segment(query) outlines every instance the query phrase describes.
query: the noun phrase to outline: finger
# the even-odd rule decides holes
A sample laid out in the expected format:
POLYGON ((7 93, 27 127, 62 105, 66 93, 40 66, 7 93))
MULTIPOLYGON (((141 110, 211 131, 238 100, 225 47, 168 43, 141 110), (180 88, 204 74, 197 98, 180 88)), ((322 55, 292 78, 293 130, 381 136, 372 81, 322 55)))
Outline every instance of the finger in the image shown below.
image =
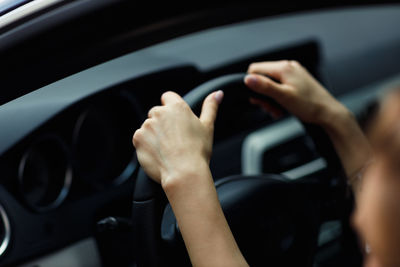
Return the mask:
POLYGON ((148 114, 148 118, 152 118, 157 117, 161 114, 162 110, 162 107, 160 106, 155 106, 149 110, 148 114))
POLYGON ((283 60, 279 61, 275 61, 265 62, 253 63, 249 66, 248 71, 249 74, 258 74, 267 75, 271 77, 280 81, 284 72, 288 67, 291 63, 290 61, 286 60, 283 60))
POLYGON ((162 105, 167 105, 182 102, 184 101, 177 93, 170 91, 163 93, 161 97, 161 101, 162 105))
POLYGON ((279 118, 283 115, 283 111, 267 102, 259 99, 254 98, 250 98, 249 100, 251 104, 256 105, 263 109, 264 111, 268 113, 275 119, 279 118))
POLYGON ((203 103, 200 119, 201 122, 208 127, 213 127, 217 114, 219 105, 222 101, 223 97, 224 96, 223 91, 216 91, 218 92, 214 92, 207 96, 203 103))
POLYGON ((261 75, 255 74, 250 74, 245 76, 244 83, 252 90, 261 94, 272 97, 273 98, 278 101, 284 95, 285 91, 285 85, 277 83, 267 77, 261 75))

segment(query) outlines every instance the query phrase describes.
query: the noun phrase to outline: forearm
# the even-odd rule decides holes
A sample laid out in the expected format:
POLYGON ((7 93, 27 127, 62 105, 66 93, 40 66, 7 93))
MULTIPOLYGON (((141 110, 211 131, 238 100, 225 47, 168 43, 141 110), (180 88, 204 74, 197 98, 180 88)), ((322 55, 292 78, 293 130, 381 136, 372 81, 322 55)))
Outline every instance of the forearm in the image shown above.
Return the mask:
MULTIPOLYGON (((369 143, 350 111, 339 102, 303 67, 298 62, 285 60, 281 61, 254 63, 250 65, 248 71, 250 75, 246 76, 245 83, 252 90, 271 97, 275 99, 280 105, 304 122, 319 125, 323 127, 331 139, 347 175, 350 180, 355 192, 357 192, 358 185, 357 181, 352 181, 352 176, 370 160, 371 155, 369 143), (279 84, 269 78, 269 77, 279 81, 279 84)), ((259 105, 264 102, 255 102, 259 105)))
POLYGON ((354 179, 354 175, 360 170, 371 160, 372 154, 369 142, 363 132, 360 128, 353 114, 343 106, 341 106, 327 116, 323 127, 329 136, 342 163, 344 169, 354 192, 357 193, 359 189, 359 179, 354 179))
POLYGON ((162 184, 174 212, 193 266, 248 266, 236 243, 226 220, 219 202, 214 184, 207 164, 203 164, 199 171, 183 174, 187 177, 175 177, 171 178, 167 184, 162 184))

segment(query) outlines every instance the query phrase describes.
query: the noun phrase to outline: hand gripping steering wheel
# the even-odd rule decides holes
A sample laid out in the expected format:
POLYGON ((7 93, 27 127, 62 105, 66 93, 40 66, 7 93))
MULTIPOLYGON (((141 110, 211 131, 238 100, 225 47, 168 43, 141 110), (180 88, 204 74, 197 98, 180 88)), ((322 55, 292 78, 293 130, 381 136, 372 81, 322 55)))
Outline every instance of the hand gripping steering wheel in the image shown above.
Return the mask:
MULTIPOLYGON (((317 208, 307 196, 307 193, 281 175, 269 175, 249 176, 238 175, 224 178, 216 182, 217 191, 223 210, 237 242, 244 256, 251 266, 276 266, 295 266, 293 264, 304 266, 311 266, 313 254, 316 245, 318 225, 317 208)), ((136 258, 138 267, 147 266, 151 267, 190 264, 174 216, 160 185, 152 181, 140 167, 136 181, 133 198, 133 226, 136 258)), ((243 81, 246 74, 240 73, 222 76, 204 83, 195 88, 183 97, 195 113, 200 110, 203 101, 207 95, 216 90, 223 90, 225 94, 225 99, 233 96, 246 97, 251 96, 263 99, 267 97, 252 92, 246 87, 243 81)), ((342 172, 341 164, 325 132, 317 126, 303 123, 304 127, 313 140, 319 153, 327 162, 329 170, 336 175, 340 176, 342 172)))

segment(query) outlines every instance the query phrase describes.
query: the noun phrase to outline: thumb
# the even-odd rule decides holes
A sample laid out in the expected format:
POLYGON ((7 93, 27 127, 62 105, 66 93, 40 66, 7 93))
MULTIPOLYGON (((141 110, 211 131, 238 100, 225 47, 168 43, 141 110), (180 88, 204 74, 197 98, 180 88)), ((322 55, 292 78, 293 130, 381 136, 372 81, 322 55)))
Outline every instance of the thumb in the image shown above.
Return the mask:
POLYGON ((207 96, 203 103, 202 109, 200 117, 200 121, 206 126, 209 127, 213 127, 216 118, 219 105, 222 101, 224 95, 223 91, 219 90, 221 91, 214 92, 207 96))

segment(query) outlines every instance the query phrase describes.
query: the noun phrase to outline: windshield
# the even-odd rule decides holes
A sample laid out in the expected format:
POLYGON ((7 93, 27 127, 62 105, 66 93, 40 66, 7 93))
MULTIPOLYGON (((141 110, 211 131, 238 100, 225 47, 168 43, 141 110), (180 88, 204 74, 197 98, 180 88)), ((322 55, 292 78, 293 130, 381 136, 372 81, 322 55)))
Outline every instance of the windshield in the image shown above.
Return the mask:
POLYGON ((17 7, 22 5, 28 2, 33 1, 31 0, 0 0, 0 15, 2 15, 16 8, 17 7))

